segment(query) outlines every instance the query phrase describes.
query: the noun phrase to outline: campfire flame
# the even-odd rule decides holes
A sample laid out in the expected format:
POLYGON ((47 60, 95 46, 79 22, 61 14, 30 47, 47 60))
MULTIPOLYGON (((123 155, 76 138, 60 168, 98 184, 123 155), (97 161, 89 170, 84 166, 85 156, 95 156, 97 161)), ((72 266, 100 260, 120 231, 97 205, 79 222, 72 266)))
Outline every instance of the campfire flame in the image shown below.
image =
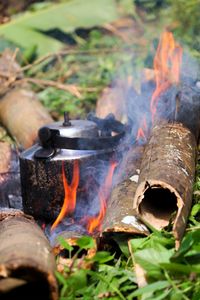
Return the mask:
MULTIPOLYGON (((148 118, 148 113, 143 115, 141 122, 136 135, 136 141, 142 140, 146 143, 148 133, 151 128, 148 128, 149 124, 154 125, 158 103, 161 96, 172 84, 178 84, 180 75, 180 67, 182 59, 182 49, 180 45, 175 42, 172 32, 165 31, 162 35, 158 45, 154 59, 154 71, 155 89, 149 102, 149 112, 152 116, 148 118)), ((113 175, 118 162, 112 161, 108 169, 107 175, 104 182, 99 189, 98 193, 98 197, 100 208, 98 214, 94 216, 84 216, 80 222, 86 227, 88 233, 91 234, 98 231, 101 231, 101 225, 105 215, 107 201, 111 191, 113 175)), ((64 168, 64 161, 62 164, 62 175, 64 190, 64 202, 60 212, 57 218, 53 224, 51 230, 55 229, 60 222, 67 216, 72 215, 76 207, 77 187, 78 189, 80 175, 79 174, 79 166, 78 161, 74 161, 73 168, 73 173, 72 180, 70 184, 67 181, 64 168)))
POLYGON ((74 211, 76 206, 76 202, 77 190, 79 182, 79 165, 77 160, 75 160, 73 166, 73 175, 71 183, 72 184, 68 184, 67 180, 65 175, 64 162, 62 162, 62 176, 63 180, 64 192, 65 193, 63 205, 59 214, 57 218, 53 224, 51 228, 51 230, 55 229, 59 223, 63 220, 63 218, 70 214, 72 214, 74 211))
POLYGON ((152 121, 154 123, 157 106, 159 100, 159 96, 173 84, 178 84, 180 75, 180 67, 182 59, 182 49, 179 44, 175 42, 172 32, 165 31, 162 35, 154 59, 154 68, 155 76, 156 88, 152 96, 150 107, 152 116, 152 121))
POLYGON ((100 187, 100 189, 98 193, 98 197, 100 202, 100 210, 97 216, 94 216, 88 217, 87 222, 87 229, 90 234, 91 234, 95 231, 101 231, 101 225, 105 215, 106 211, 106 206, 107 200, 111 191, 113 174, 114 174, 114 171, 117 165, 117 162, 111 162, 104 184, 100 187))
POLYGON ((146 141, 146 134, 147 128, 146 117, 144 116, 142 120, 141 125, 138 130, 136 140, 137 141, 141 139, 144 139, 142 140, 146 141))
MULTIPOLYGON (((154 72, 156 87, 153 93, 150 104, 150 108, 152 120, 152 124, 154 123, 157 109, 157 105, 160 97, 162 93, 168 89, 172 84, 178 84, 179 82, 181 61, 182 61, 182 49, 180 45, 175 42, 173 34, 171 32, 165 31, 162 35, 160 40, 158 46, 154 59, 154 72)), ((136 138, 137 141, 143 139, 145 142, 147 138, 145 133, 149 132, 148 131, 146 120, 146 117, 144 116, 141 122, 141 124, 138 130, 136 138)))

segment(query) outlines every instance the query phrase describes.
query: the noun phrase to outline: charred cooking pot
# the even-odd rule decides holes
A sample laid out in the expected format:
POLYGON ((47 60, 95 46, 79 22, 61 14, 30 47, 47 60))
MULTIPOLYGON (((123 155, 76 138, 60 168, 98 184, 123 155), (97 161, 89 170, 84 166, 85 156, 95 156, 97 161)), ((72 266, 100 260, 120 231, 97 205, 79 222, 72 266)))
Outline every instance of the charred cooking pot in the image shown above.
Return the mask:
POLYGON ((73 218, 82 218, 94 203, 92 202, 105 176, 116 149, 124 135, 124 126, 111 115, 104 119, 100 119, 92 115, 88 116, 88 120, 68 120, 66 113, 65 115, 64 122, 56 122, 41 128, 38 133, 39 142, 35 145, 21 154, 20 159, 21 184, 22 188, 23 207, 25 212, 32 215, 37 219, 47 222, 52 222, 58 215, 60 211, 65 197, 67 197, 68 189, 72 194, 74 189, 74 195, 76 204, 70 204, 68 215, 73 214, 73 218))

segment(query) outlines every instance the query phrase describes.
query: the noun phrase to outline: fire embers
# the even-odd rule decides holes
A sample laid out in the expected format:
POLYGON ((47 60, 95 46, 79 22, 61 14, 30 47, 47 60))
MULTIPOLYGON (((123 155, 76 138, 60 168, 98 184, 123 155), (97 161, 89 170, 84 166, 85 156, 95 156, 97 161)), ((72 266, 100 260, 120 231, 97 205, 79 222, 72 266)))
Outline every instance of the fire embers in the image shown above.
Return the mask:
POLYGON ((72 227, 77 228, 77 226, 83 226, 85 233, 93 234, 100 231, 102 222, 106 211, 107 201, 110 195, 112 184, 112 180, 115 169, 118 164, 114 161, 107 161, 97 160, 95 165, 84 165, 84 171, 81 167, 78 160, 73 161, 73 169, 70 184, 67 178, 65 168, 65 163, 62 161, 62 178, 64 190, 64 198, 62 207, 58 216, 51 227, 51 231, 55 229, 59 224, 69 228, 73 230, 72 227))

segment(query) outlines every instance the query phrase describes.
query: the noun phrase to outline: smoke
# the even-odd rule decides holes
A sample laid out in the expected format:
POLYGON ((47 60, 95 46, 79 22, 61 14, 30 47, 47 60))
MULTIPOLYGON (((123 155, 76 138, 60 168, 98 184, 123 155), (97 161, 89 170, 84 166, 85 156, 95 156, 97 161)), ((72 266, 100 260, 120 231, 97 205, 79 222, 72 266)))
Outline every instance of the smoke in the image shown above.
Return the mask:
MULTIPOLYGON (((53 233, 54 237, 63 230, 74 232, 74 230, 79 232, 86 233, 86 228, 87 218, 98 215, 100 208, 99 192, 104 183, 109 170, 109 167, 114 159, 118 162, 112 181, 112 187, 138 173, 138 171, 144 147, 148 140, 151 130, 155 123, 162 122, 179 122, 190 129, 198 140, 199 135, 200 121, 200 89, 196 83, 198 79, 198 67, 195 60, 184 50, 180 70, 180 77, 178 82, 173 78, 178 76, 174 72, 173 62, 167 63, 162 67, 168 71, 163 75, 163 70, 148 70, 148 74, 141 69, 140 73, 135 74, 133 64, 131 80, 130 79, 130 65, 127 66, 127 70, 120 79, 120 75, 115 79, 110 87, 107 96, 118 100, 114 103, 119 106, 114 109, 117 113, 119 120, 126 120, 126 124, 124 127, 126 134, 121 141, 117 148, 110 149, 106 149, 102 152, 94 151, 89 158, 81 160, 80 169, 80 180, 77 195, 77 202, 75 211, 72 220, 68 215, 53 233), (155 101, 152 106, 152 99, 156 89, 160 89, 157 94, 155 101), (133 78, 141 77, 139 89, 133 78), (162 78, 160 86, 158 86, 158 77, 159 73, 162 78), (155 114, 151 111, 155 108, 155 114), (124 76, 126 72, 128 75, 124 76)), ((111 131, 108 127, 104 133, 108 138, 112 130, 111 131)), ((100 120, 98 124, 100 127, 105 124, 100 120)), ((113 126, 111 119, 108 126, 113 126)), ((109 201, 109 197, 105 200, 109 201)))

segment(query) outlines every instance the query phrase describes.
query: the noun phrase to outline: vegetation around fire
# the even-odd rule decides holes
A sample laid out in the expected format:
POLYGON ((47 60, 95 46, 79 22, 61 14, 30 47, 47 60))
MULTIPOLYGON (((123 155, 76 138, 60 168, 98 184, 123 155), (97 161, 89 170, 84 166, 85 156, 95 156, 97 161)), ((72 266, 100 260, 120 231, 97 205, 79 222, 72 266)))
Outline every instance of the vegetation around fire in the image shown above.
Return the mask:
MULTIPOLYGON (((10 22, 0 25, 0 52, 8 47, 12 49, 19 48, 18 59, 25 72, 25 79, 30 83, 42 102, 49 110, 55 119, 59 119, 64 111, 68 111, 71 118, 84 117, 90 111, 95 109, 96 102, 105 87, 111 86, 113 81, 116 77, 127 78, 134 75, 134 85, 137 89, 139 85, 139 79, 136 75, 145 67, 151 67, 159 34, 166 25, 170 26, 181 43, 187 46, 190 52, 196 59, 197 64, 200 65, 199 40, 200 17, 199 0, 188 1, 154 0, 149 1, 139 0, 107 0, 103 1, 93 0, 72 0, 70 1, 57 1, 36 3, 30 7, 27 13, 21 13, 10 22), (69 8, 76 11, 77 19, 66 22, 60 18, 61 11, 68 11, 69 8), (124 17, 126 32, 119 29, 118 17, 124 17), (49 20, 52 16, 52 12, 55 18, 54 28, 49 20), (91 11, 86 9, 90 4, 94 6, 91 19, 91 11), (31 30, 23 28, 30 22, 31 30), (113 26, 104 25, 113 21, 113 26), (44 54, 50 51, 49 56, 44 54)), ((200 190, 200 165, 198 161, 196 180, 194 187, 194 202, 188 223, 185 236, 178 251, 175 251, 174 240, 170 231, 159 232, 151 228, 151 234, 147 237, 129 237, 115 240, 116 248, 105 251, 98 251, 94 257, 90 259, 93 266, 92 269, 82 269, 77 252, 72 256, 73 268, 66 267, 62 274, 57 272, 57 277, 60 287, 60 300, 89 299, 137 299, 156 300, 167 299, 174 300, 178 299, 196 300, 200 299, 200 190), (139 264, 146 274, 148 285, 139 289, 134 269, 135 264, 139 264)), ((79 241, 79 251, 93 247, 93 238, 86 237, 79 241)), ((72 252, 72 246, 62 242, 63 247, 72 252)), ((3 132, 0 139, 8 139, 7 133, 3 132)), ((88 262, 88 258, 82 256, 82 261, 88 262)))

